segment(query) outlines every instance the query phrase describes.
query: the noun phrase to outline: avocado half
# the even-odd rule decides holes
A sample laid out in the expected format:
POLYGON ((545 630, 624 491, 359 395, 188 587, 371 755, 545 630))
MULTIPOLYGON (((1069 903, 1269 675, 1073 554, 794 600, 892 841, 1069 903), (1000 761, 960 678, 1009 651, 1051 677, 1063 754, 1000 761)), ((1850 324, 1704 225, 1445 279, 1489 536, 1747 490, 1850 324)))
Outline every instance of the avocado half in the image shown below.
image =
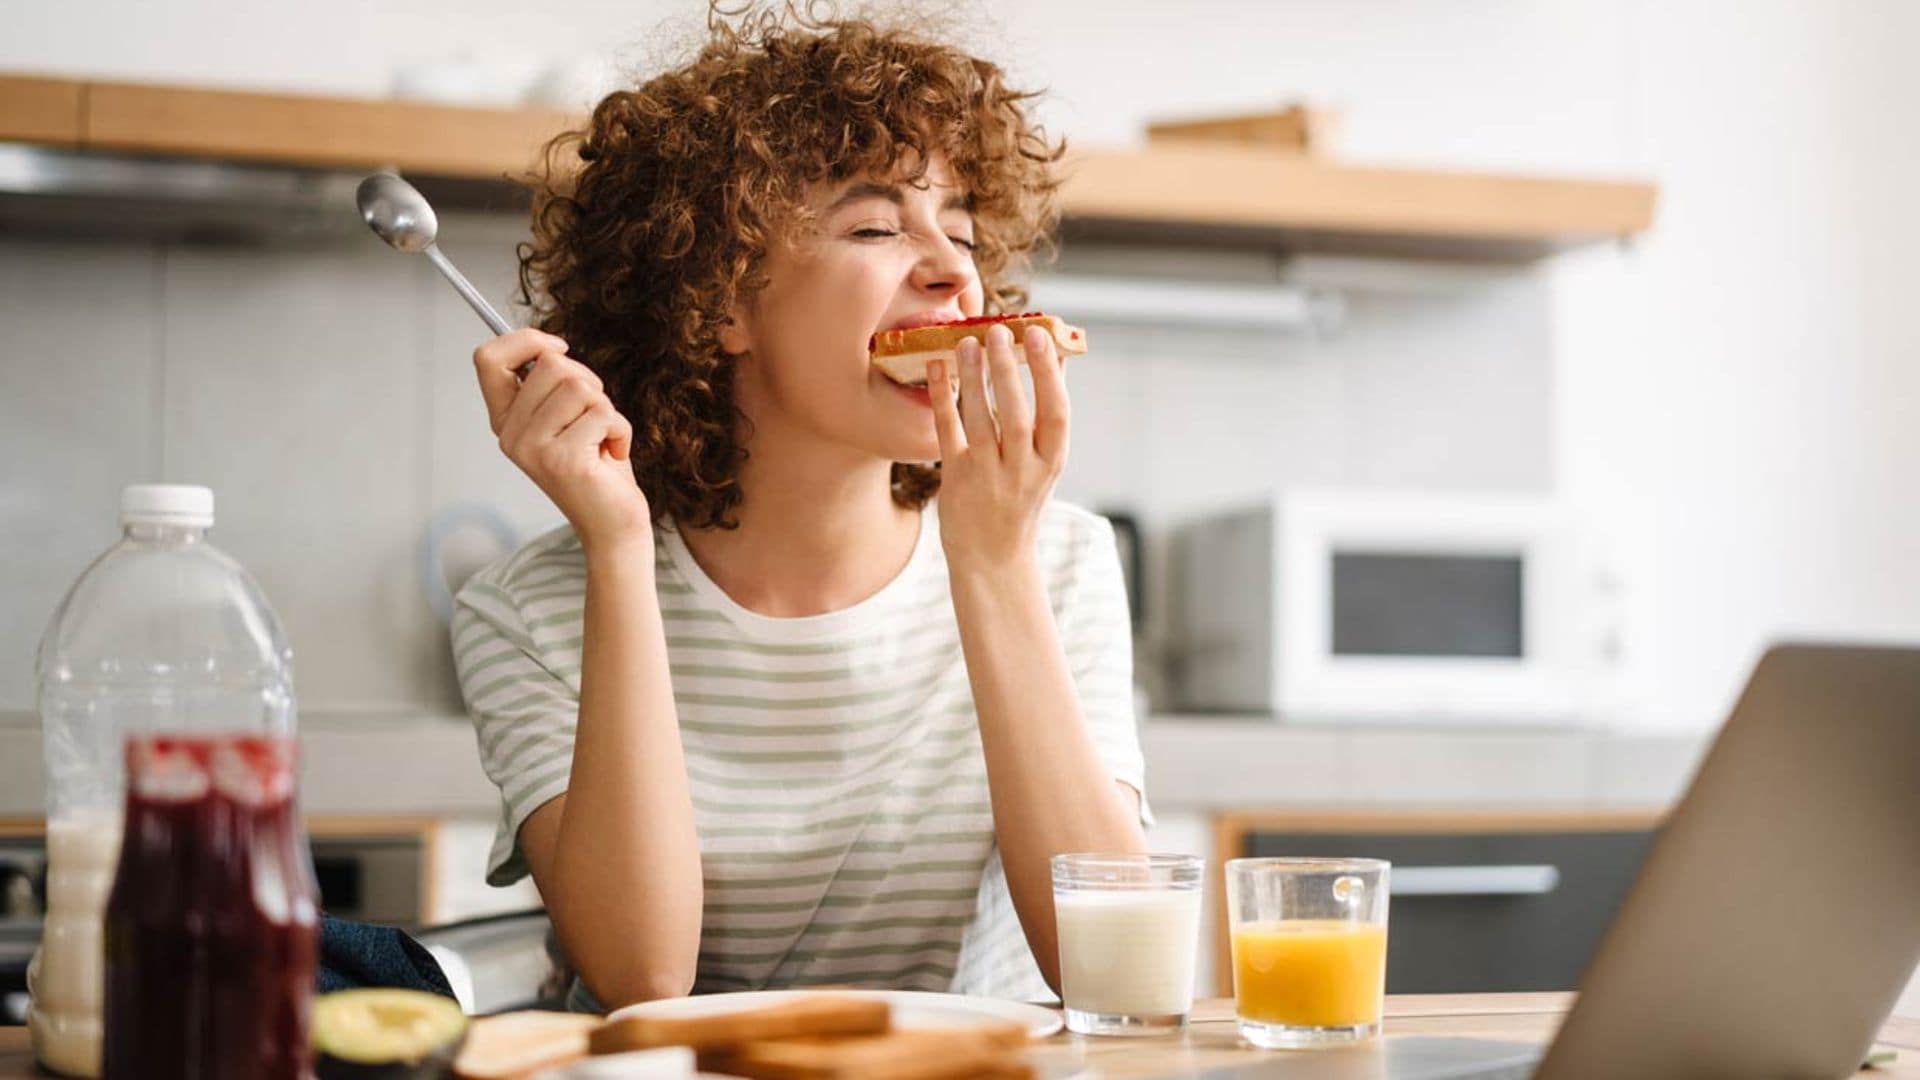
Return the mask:
POLYGON ((468 1019, 452 999, 421 991, 400 989, 351 989, 327 994, 315 999, 311 1028, 317 1080, 433 1080, 448 1075, 468 1029, 468 1019))

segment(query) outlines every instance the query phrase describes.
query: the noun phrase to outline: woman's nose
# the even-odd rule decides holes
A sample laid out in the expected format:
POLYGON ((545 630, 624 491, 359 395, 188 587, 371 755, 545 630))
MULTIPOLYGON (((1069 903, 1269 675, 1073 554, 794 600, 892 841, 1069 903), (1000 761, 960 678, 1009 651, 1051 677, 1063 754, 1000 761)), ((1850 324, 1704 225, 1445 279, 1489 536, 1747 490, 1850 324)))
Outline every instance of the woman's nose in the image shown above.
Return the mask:
POLYGON ((942 234, 926 240, 922 246, 922 256, 915 268, 915 283, 921 289, 932 292, 960 292, 973 283, 976 272, 971 256, 961 245, 942 234))

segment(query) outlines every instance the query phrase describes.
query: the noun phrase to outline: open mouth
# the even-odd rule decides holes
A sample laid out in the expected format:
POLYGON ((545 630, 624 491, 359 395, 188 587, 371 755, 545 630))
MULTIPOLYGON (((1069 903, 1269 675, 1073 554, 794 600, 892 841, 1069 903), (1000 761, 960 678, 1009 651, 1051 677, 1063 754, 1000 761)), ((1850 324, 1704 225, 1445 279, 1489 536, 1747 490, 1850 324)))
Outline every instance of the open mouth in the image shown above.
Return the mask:
POLYGON ((920 328, 925 326, 940 325, 965 321, 966 317, 964 312, 942 309, 933 311, 926 311, 907 316, 890 325, 878 329, 876 333, 920 328))
POLYGON ((926 383, 905 384, 897 382, 881 373, 879 380, 893 391, 913 403, 931 409, 930 389, 926 383))

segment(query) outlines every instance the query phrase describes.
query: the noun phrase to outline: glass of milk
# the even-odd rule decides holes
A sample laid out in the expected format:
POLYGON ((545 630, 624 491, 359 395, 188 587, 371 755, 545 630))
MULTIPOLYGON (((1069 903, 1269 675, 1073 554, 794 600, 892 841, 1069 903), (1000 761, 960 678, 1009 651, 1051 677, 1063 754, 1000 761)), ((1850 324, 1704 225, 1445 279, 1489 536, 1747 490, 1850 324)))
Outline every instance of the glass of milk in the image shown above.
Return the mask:
POLYGON ((1184 1029, 1194 996, 1204 862, 1199 856, 1168 854, 1087 854, 1057 854, 1051 861, 1061 985, 1067 1028, 1077 1033, 1093 1035, 1151 1035, 1184 1029))

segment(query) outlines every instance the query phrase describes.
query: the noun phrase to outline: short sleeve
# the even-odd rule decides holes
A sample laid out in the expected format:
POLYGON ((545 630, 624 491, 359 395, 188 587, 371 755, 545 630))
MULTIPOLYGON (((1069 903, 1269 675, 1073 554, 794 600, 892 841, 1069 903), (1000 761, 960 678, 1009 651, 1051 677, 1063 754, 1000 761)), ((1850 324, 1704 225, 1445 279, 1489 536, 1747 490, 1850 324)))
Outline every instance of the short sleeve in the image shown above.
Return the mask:
POLYGON ((1141 824, 1149 827, 1154 821, 1146 797, 1144 761, 1139 739, 1134 695, 1131 619, 1119 552, 1112 524, 1102 517, 1076 508, 1061 506, 1073 526, 1066 531, 1065 553, 1057 578, 1061 585, 1055 590, 1056 622, 1083 714, 1099 754, 1112 776, 1140 794, 1141 824))
POLYGON ((542 663, 523 614, 506 591, 486 581, 473 581, 457 596, 451 630, 457 674, 476 734, 482 767, 500 792, 502 811, 488 863, 487 882, 496 886, 510 885, 528 875, 529 869, 518 842, 518 831, 530 814, 567 789, 579 706, 577 687, 542 663))

